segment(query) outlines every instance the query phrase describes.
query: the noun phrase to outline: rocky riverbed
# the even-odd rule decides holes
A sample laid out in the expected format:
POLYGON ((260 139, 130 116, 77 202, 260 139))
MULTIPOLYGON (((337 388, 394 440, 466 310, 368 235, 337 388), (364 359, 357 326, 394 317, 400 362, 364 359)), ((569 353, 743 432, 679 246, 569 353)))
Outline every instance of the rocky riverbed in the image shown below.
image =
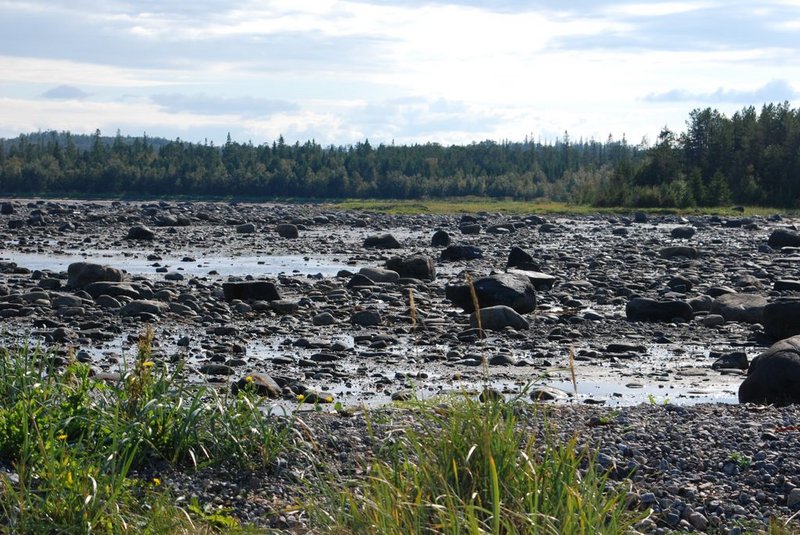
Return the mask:
MULTIPOLYGON (((790 219, 742 215, 731 218, 628 215, 571 217, 491 214, 394 216, 339 210, 332 205, 177 202, 156 203, 14 200, 0 204, 0 316, 6 342, 29 338, 66 358, 70 353, 111 379, 135 353, 135 341, 146 325, 154 326, 157 362, 186 362, 187 380, 228 388, 247 377, 255 378, 278 411, 295 411, 299 395, 311 406, 379 407, 394 400, 482 389, 485 382, 502 395, 557 399, 556 413, 565 433, 577 432, 601 451, 601 459, 620 477, 635 469, 632 492, 637 503, 657 511, 644 531, 675 529, 724 532, 773 515, 786 519, 800 508, 800 489, 796 409, 734 405, 751 360, 780 338, 795 335, 793 297, 799 289, 800 242, 790 219), (467 278, 473 284, 481 309, 479 327, 467 278)), ((359 418, 341 418, 333 411, 305 415, 316 436, 335 436, 329 455, 347 469, 347 452, 368 447, 359 418)), ((232 504, 249 493, 223 474, 211 474, 205 490, 232 504)), ((245 516, 270 508, 263 500, 241 504, 245 516)), ((302 529, 302 518, 272 518, 294 529, 302 529)), ((287 470, 286 495, 302 470, 287 470)))

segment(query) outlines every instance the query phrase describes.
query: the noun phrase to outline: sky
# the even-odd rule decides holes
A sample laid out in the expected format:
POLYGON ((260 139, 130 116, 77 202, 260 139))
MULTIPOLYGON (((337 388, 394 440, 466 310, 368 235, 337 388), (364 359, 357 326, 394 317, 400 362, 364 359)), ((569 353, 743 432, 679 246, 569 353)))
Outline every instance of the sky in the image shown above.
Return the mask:
POLYGON ((553 141, 567 133, 571 139, 654 141, 663 127, 683 132, 691 109, 712 107, 729 116, 747 106, 788 101, 794 108, 800 106, 800 0, 623 2, 606 0, 470 0, 462 2, 405 0, 0 0, 0 138, 44 130, 155 136, 221 144, 228 136, 239 142, 270 143, 282 135, 287 142, 314 140, 324 145, 419 143, 466 144, 486 140, 553 141))

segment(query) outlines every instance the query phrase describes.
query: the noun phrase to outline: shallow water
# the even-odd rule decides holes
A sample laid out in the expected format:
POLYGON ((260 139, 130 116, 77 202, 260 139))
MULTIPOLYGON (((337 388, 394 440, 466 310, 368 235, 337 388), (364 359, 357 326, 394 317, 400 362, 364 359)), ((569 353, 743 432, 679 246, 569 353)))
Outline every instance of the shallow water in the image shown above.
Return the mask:
POLYGON ((195 261, 183 262, 181 257, 162 256, 162 260, 156 261, 148 260, 144 257, 135 257, 123 254, 118 251, 98 250, 79 254, 2 253, 0 260, 13 261, 19 266, 34 270, 58 272, 65 271, 72 262, 87 261, 105 264, 125 271, 134 275, 160 275, 155 271, 159 267, 165 267, 170 271, 176 271, 186 275, 199 276, 207 275, 212 271, 216 271, 219 276, 276 276, 280 274, 321 275, 327 277, 335 276, 341 269, 358 270, 354 266, 334 261, 330 258, 295 255, 263 256, 223 256, 201 255, 193 256, 195 261))

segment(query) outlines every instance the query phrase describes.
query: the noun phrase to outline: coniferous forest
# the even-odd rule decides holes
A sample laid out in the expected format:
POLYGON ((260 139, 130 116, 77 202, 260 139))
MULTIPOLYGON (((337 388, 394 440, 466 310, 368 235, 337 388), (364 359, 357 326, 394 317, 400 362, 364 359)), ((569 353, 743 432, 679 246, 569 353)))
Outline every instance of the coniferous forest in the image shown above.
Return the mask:
POLYGON ((377 198, 398 199, 476 196, 529 200, 539 198, 599 206, 672 207, 717 206, 731 203, 783 207, 800 207, 800 111, 787 103, 745 108, 728 117, 713 108, 695 109, 689 115, 684 133, 664 128, 652 145, 644 142, 634 146, 623 140, 571 140, 568 133, 553 142, 483 142, 462 146, 443 146, 436 143, 374 146, 366 140, 351 146, 322 146, 313 141, 286 145, 282 137, 275 142, 256 145, 228 140, 223 146, 157 138, 92 135, 75 135, 65 132, 41 132, 0 140, 0 195, 165 196, 275 198, 377 198))

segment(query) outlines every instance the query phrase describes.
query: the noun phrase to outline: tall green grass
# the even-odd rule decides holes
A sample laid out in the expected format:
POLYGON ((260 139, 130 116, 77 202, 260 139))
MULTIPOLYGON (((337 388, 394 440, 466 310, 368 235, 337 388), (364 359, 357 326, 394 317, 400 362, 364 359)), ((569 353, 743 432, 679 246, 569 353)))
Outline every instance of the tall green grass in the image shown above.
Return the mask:
POLYGON ((386 442, 370 466, 368 476, 344 482, 331 481, 321 492, 325 500, 309 504, 313 519, 332 533, 416 534, 421 533, 466 534, 519 534, 523 533, 564 534, 624 533, 639 518, 625 508, 623 490, 613 488, 602 471, 587 452, 578 449, 574 440, 565 444, 541 443, 517 419, 515 405, 496 401, 484 403, 465 398, 442 408, 420 403, 415 414, 415 424, 386 442))
POLYGON ((191 387, 179 379, 180 368, 171 371, 151 359, 152 332, 148 330, 140 341, 136 357, 117 382, 111 385, 94 379, 88 366, 72 361, 63 369, 54 368, 49 354, 26 346, 0 349, 0 533, 177 533, 216 532, 211 521, 173 505, 158 476, 145 480, 131 476, 135 468, 146 474, 163 465, 192 469, 202 464, 225 464, 238 469, 261 469, 269 466, 287 446, 291 422, 278 422, 262 413, 257 396, 246 391, 230 397, 212 389, 191 387))

